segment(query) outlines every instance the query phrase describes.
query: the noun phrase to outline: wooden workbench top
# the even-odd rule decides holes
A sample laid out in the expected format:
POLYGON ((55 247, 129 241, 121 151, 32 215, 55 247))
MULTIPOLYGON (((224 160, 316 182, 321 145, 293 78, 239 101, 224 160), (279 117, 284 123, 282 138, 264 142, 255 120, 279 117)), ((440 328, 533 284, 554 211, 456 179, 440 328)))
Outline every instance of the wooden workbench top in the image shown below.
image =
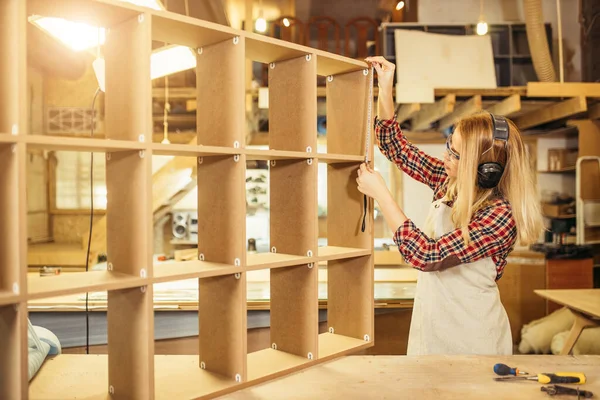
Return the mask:
POLYGON ((591 316, 600 318, 600 289, 556 289, 552 290, 535 290, 535 293, 547 299, 572 309, 591 316))
MULTIPOLYGON (((519 355, 514 356, 424 356, 419 357, 397 356, 349 356, 302 371, 298 373, 224 396, 223 399, 347 399, 458 399, 462 400, 487 398, 500 399, 549 399, 553 398, 540 390, 543 385, 533 381, 505 382, 494 382, 493 364, 502 362, 530 373, 568 371, 576 371, 586 373, 587 383, 580 388, 593 392, 596 399, 600 394, 600 356, 583 356, 519 355)), ((558 396, 565 399, 577 397, 558 396)))

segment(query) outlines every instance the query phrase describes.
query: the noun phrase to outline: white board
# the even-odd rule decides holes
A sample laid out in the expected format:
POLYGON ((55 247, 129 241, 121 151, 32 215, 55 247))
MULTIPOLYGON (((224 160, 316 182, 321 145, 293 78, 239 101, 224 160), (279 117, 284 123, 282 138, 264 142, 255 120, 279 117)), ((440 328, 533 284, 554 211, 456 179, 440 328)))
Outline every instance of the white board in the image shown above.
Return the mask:
POLYGON ((488 89, 497 87, 491 39, 489 35, 480 36, 476 35, 447 35, 400 29, 396 29, 395 34, 396 66, 397 82, 397 103, 424 103, 423 99, 432 99, 433 90, 437 88, 465 88, 488 89))

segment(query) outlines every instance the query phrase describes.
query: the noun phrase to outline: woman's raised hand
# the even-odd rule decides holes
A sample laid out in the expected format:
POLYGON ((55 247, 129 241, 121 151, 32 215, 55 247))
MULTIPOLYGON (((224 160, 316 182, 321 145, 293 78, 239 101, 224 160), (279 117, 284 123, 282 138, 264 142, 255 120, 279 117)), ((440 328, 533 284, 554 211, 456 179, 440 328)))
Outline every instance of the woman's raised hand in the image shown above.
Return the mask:
POLYGON ((369 57, 365 59, 366 62, 371 64, 375 69, 377 73, 378 81, 378 85, 381 90, 387 90, 391 91, 393 88, 393 81, 395 69, 395 64, 388 61, 383 57, 378 56, 373 57, 369 57))

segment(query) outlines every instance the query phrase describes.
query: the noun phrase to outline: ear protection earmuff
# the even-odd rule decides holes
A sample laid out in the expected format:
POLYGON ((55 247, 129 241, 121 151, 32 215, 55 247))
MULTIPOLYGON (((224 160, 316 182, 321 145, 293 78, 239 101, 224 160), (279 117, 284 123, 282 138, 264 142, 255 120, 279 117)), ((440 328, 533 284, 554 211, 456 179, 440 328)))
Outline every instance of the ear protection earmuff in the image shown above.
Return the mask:
MULTIPOLYGON (((504 172, 504 166, 497 162, 486 162, 478 165, 477 183, 479 187, 486 189, 490 189, 497 186, 504 172)), ((492 149, 496 140, 503 141, 506 149, 509 133, 509 127, 508 123, 504 117, 494 115, 490 113, 492 119, 493 131, 492 146, 486 152, 492 149)))

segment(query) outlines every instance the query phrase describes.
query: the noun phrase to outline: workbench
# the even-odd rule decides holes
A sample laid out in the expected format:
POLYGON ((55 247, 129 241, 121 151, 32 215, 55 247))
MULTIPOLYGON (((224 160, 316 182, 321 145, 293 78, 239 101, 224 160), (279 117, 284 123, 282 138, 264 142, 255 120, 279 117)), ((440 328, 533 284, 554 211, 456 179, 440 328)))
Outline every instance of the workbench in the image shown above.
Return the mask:
MULTIPOLYGON (((600 356, 577 356, 518 355, 510 356, 349 356, 313 367, 292 375, 239 391, 220 398, 233 400, 240 399, 264 400, 287 399, 456 399, 462 400, 487 398, 500 399, 549 399, 554 398, 539 390, 543 385, 533 381, 503 382, 494 381, 493 365, 500 362, 530 373, 569 371, 586 373, 587 383, 579 386, 583 389, 593 392, 596 399, 600 396, 600 356)), ((555 396, 559 399, 577 399, 571 396, 555 396)), ((577 385, 564 385, 572 387, 577 385)))

